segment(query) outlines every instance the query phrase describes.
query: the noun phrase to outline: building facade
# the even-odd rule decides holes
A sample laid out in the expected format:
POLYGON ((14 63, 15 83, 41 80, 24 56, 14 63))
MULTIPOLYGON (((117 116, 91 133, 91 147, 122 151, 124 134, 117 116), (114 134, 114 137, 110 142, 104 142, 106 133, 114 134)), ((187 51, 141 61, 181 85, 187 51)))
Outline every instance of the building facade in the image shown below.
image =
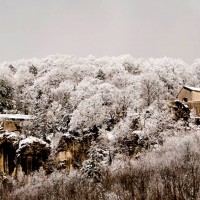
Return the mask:
POLYGON ((190 109, 194 109, 196 113, 197 116, 200 116, 200 88, 185 86, 183 86, 179 93, 178 92, 177 98, 179 101, 187 105, 190 109))

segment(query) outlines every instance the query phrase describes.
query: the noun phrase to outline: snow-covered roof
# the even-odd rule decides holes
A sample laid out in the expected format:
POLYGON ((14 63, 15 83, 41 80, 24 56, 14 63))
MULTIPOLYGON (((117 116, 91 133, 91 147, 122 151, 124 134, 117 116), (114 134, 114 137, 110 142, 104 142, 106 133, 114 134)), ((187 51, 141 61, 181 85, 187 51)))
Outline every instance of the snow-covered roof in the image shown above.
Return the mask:
POLYGON ((28 120, 33 119, 36 117, 32 115, 28 115, 14 114, 0 114, 0 119, 17 119, 21 120, 19 119, 24 120, 28 120))
POLYGON ((20 141, 19 144, 19 149, 24 148, 26 146, 32 145, 34 143, 40 143, 40 144, 48 146, 48 143, 47 143, 41 139, 31 136, 27 137, 27 138, 20 141))
POLYGON ((200 88, 192 87, 188 86, 184 86, 184 88, 189 90, 194 91, 200 92, 200 88))

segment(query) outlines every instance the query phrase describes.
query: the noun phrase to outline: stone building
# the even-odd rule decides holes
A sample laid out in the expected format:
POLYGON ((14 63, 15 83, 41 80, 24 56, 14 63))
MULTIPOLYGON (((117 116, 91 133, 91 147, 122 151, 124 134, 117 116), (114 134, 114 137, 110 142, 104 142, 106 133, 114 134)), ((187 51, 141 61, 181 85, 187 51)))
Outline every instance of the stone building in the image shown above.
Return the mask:
POLYGON ((187 105, 190 109, 194 109, 196 112, 197 116, 200 116, 200 88, 191 87, 187 86, 183 86, 179 93, 178 92, 177 98, 179 101, 187 105))
POLYGON ((10 132, 20 132, 22 127, 23 121, 28 120, 34 119, 34 116, 28 115, 12 114, 0 114, 1 130, 1 132, 7 131, 10 132))
POLYGON ((185 86, 184 85, 178 94, 177 97, 180 101, 186 102, 189 102, 200 101, 200 88, 191 87, 185 86))

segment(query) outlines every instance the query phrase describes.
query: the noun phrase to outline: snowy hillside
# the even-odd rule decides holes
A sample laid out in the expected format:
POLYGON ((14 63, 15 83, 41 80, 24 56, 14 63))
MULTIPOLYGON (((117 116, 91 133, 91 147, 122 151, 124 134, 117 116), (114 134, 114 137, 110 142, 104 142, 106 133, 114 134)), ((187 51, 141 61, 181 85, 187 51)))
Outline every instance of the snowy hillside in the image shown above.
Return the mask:
MULTIPOLYGON (((199 156, 199 127, 193 123, 191 119, 186 120, 170 111, 169 106, 170 102, 176 99, 176 96, 184 84, 194 87, 200 87, 200 60, 189 66, 180 59, 162 58, 134 58, 129 55, 125 55, 117 57, 110 57, 96 58, 92 56, 85 58, 77 58, 73 56, 58 55, 40 59, 21 60, 14 62, 0 64, 0 114, 17 114, 21 116, 27 115, 35 116, 31 121, 25 122, 22 131, 27 138, 19 142, 21 149, 35 142, 48 146, 49 155, 48 162, 44 164, 50 176, 49 180, 42 170, 32 175, 29 182, 23 183, 24 179, 13 183, 16 187, 13 198, 25 195, 24 199, 30 198, 26 192, 32 188, 35 192, 31 199, 36 198, 36 193, 42 195, 43 191, 39 186, 44 185, 44 190, 50 187, 54 196, 53 187, 48 181, 61 186, 61 182, 66 185, 66 189, 60 188, 60 198, 65 190, 76 185, 79 189, 74 197, 69 199, 122 199, 133 199, 163 199, 164 195, 171 198, 173 186, 177 190, 184 185, 185 189, 180 193, 176 193, 178 199, 190 199, 194 195, 199 195, 199 190, 185 192, 187 187, 185 182, 173 182, 174 173, 179 170, 181 179, 184 173, 189 177, 193 162, 196 175, 200 168, 196 160, 200 161, 199 156), (86 196, 81 198, 77 196, 84 187, 95 196, 90 197, 86 196), (134 179, 135 185, 131 185, 127 177, 134 179), (63 172, 63 168, 69 168, 72 172, 63 172), (62 157, 70 159, 68 164, 62 157), (57 157, 61 160, 56 167, 57 157), (106 196, 96 196, 99 189, 99 194, 106 196), (88 180, 92 187, 87 186, 88 180), (169 180, 168 186, 164 181, 169 180), (62 173, 66 174, 64 179, 62 173)), ((30 147, 27 151, 33 151, 30 147)), ((198 186, 189 186, 193 188, 198 186)))

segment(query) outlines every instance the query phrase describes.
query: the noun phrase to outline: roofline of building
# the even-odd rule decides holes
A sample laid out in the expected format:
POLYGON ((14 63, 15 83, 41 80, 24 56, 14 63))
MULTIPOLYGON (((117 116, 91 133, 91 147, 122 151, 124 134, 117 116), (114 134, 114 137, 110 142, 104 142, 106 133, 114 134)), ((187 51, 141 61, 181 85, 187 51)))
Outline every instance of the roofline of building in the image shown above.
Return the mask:
POLYGON ((177 96, 181 93, 182 89, 186 89, 190 91, 195 91, 200 92, 200 88, 198 88, 187 86, 183 86, 179 92, 176 97, 179 97, 177 96))
POLYGON ((25 120, 29 120, 37 118, 36 117, 32 115, 28 115, 14 114, 0 114, 0 119, 14 119, 25 120))
POLYGON ((192 87, 188 86, 184 86, 182 87, 191 91, 195 91, 200 92, 200 88, 192 87))

